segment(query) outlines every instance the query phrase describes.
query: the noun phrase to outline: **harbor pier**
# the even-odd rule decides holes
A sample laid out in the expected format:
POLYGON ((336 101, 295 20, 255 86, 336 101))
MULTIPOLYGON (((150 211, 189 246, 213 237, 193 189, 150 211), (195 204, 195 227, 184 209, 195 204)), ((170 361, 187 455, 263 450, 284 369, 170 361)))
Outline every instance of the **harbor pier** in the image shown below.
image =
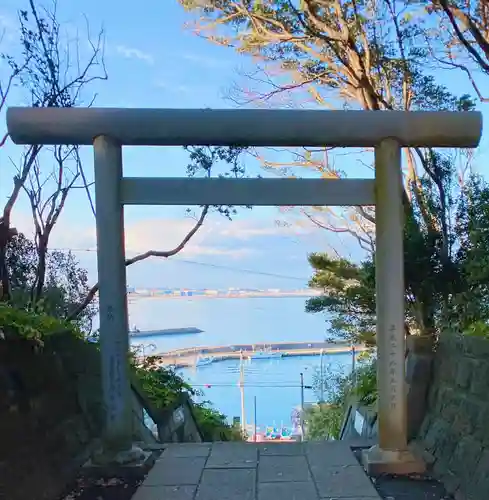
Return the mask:
POLYGON ((157 354, 148 355, 156 359, 159 364, 166 365, 172 365, 178 368, 194 366, 200 356, 212 357, 214 362, 232 359, 239 359, 241 356, 248 357, 258 352, 265 352, 280 353, 282 357, 293 356, 312 356, 321 354, 321 352, 326 355, 364 352, 370 348, 362 344, 352 345, 346 342, 337 342, 306 341, 302 342, 292 342, 258 343, 237 344, 216 346, 204 346, 179 349, 157 354))

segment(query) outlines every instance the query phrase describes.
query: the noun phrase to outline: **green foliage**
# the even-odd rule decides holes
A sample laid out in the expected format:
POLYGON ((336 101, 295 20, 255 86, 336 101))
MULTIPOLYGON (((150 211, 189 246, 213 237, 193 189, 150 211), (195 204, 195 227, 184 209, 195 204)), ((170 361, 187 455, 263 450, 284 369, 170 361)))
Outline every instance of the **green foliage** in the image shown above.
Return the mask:
MULTIPOLYGON (((489 245, 489 184, 479 177, 475 176, 469 178, 457 197, 452 193, 442 202, 439 197, 440 191, 432 189, 432 183, 423 183, 424 189, 416 194, 424 198, 423 205, 413 200, 405 220, 404 245, 406 317, 405 326, 410 333, 432 334, 441 325, 447 322, 463 330, 474 322, 489 320, 489 260, 487 252, 489 245), (420 214, 423 209, 428 209, 430 217, 420 214)), ((335 336, 354 342, 375 343, 375 255, 358 265, 343 259, 336 259, 323 254, 311 254, 308 260, 315 270, 309 286, 323 290, 323 295, 307 300, 306 310, 313 313, 326 312, 331 318, 331 333, 335 336)), ((432 168, 437 169, 448 193, 453 179, 451 162, 434 153, 431 157, 432 168)))
POLYGON ((23 339, 28 340, 32 340, 41 345, 48 336, 70 332, 77 337, 83 337, 83 335, 74 325, 46 314, 33 311, 32 310, 16 308, 4 303, 0 303, 0 329, 3 333, 5 340, 23 339))
POLYGON ((147 357, 141 365, 134 362, 131 363, 134 371, 145 393, 156 408, 162 409, 175 403, 184 391, 191 396, 196 395, 196 391, 194 391, 190 385, 186 383, 182 377, 176 373, 173 369, 157 365, 155 358, 147 357))
MULTIPOLYGON (((5 341, 19 340, 32 341, 38 346, 43 346, 45 341, 58 334, 71 334, 70 338, 84 339, 84 335, 72 322, 64 321, 44 313, 24 308, 19 308, 0 302, 0 334, 5 341)), ((156 408, 163 409, 176 403, 185 392, 191 399, 203 394, 194 389, 173 369, 157 365, 157 359, 153 357, 148 357, 141 363, 136 362, 135 357, 131 354, 129 358, 130 365, 147 397, 156 408)), ((215 410, 208 401, 201 403, 194 403, 195 417, 203 435, 206 440, 243 440, 240 430, 227 424, 225 415, 215 410)))
POLYGON ((457 222, 455 230, 458 244, 456 259, 461 271, 461 280, 463 284, 451 298, 446 313, 446 319, 450 324, 463 330, 469 328, 474 324, 482 325, 489 320, 489 258, 487 249, 489 248, 489 184, 478 176, 473 176, 464 187, 464 195, 457 211, 457 222))
POLYGON ((201 431, 204 441, 241 441, 245 439, 239 426, 232 426, 227 423, 226 416, 214 408, 210 402, 206 401, 201 403, 194 403, 194 415, 201 431))
POLYGON ((353 400, 365 406, 371 406, 376 404, 378 394, 377 389, 377 380, 376 361, 370 356, 366 356, 359 362, 355 371, 346 375, 333 372, 330 368, 325 369, 322 380, 319 372, 315 373, 313 384, 316 394, 320 391, 321 383, 326 397, 325 402, 312 407, 306 411, 305 416, 307 435, 307 439, 313 440, 332 439, 339 439, 343 419, 349 403, 353 400))
POLYGON ((362 405, 370 406, 376 403, 378 395, 377 384, 377 369, 376 362, 369 362, 358 367, 358 370, 351 376, 352 394, 362 405))
POLYGON ((489 324, 480 320, 469 325, 463 332, 463 334, 469 336, 480 337, 489 339, 489 324))
MULTIPOLYGON (((245 166, 241 161, 242 155, 246 148, 238 146, 223 147, 219 146, 185 146, 184 148, 189 154, 189 158, 190 162, 187 166, 187 176, 192 177, 198 176, 210 177, 212 172, 217 173, 220 178, 243 178, 245 175, 245 166), (226 169, 217 170, 219 165, 224 165, 226 169)), ((231 220, 238 212, 234 206, 222 206, 213 206, 213 210, 231 220)))
POLYGON ((359 265, 354 264, 344 259, 334 259, 324 254, 315 253, 309 256, 309 261, 315 270, 309 286, 323 290, 323 295, 319 297, 313 297, 306 302, 306 311, 314 313, 325 311, 331 316, 331 328, 330 333, 335 337, 340 337, 353 342, 364 342, 368 344, 374 343, 375 331, 375 293, 374 270, 372 262, 367 261, 359 265))
MULTIPOLYGON (((11 304, 20 308, 30 308, 36 311, 62 320, 76 307, 83 302, 90 289, 88 282, 88 275, 86 270, 80 267, 78 261, 72 253, 56 250, 47 252, 47 267, 43 293, 40 301, 33 303, 33 291, 37 283, 38 263, 38 256, 35 244, 20 233, 9 241, 6 250, 6 264, 10 282, 11 297, 11 304)), ((96 312, 96 306, 91 303, 75 321, 76 326, 88 333, 91 329, 91 322, 96 312)))
POLYGON ((320 440, 331 440, 329 439, 339 440, 344 413, 342 405, 321 403, 316 406, 311 407, 306 409, 304 417, 306 428, 306 439, 311 441, 320 440))
POLYGON ((177 402, 185 392, 193 401, 194 416, 205 441, 224 440, 243 440, 240 430, 227 423, 225 415, 214 409, 209 401, 199 403, 195 402, 195 397, 203 395, 201 391, 197 391, 180 376, 174 369, 157 365, 157 358, 149 356, 140 364, 135 362, 134 356, 131 356, 131 365, 145 393, 156 408, 163 409, 177 402))
MULTIPOLYGON (((215 42, 234 48, 241 54, 256 56, 263 64, 264 79, 260 74, 260 68, 250 77, 253 83, 259 82, 255 100, 269 101, 282 93, 309 91, 319 107, 334 103, 346 109, 423 111, 432 110, 469 111, 474 109, 474 101, 468 93, 454 94, 431 74, 427 74, 437 56, 429 41, 445 34, 427 20, 427 11, 414 3, 366 0, 362 2, 335 0, 328 2, 278 0, 265 2, 238 2, 231 0, 180 0, 184 7, 198 16, 197 31, 215 42)), ((460 233, 456 231, 457 213, 466 196, 459 186, 459 158, 451 151, 443 152, 413 147, 409 152, 405 173, 405 233, 406 331, 433 335, 443 311, 468 309, 463 314, 476 316, 482 309, 474 302, 476 286, 467 279, 477 273, 481 284, 482 273, 461 265, 456 252, 461 245, 460 233)), ((310 312, 325 311, 332 316, 332 332, 352 341, 374 342, 374 254, 359 266, 341 259, 330 259, 320 254, 309 258, 315 272, 311 285, 325 290, 324 297, 310 300, 307 307, 310 312)), ((376 220, 372 212, 357 210, 348 212, 340 231, 351 232, 370 249, 370 240, 364 237, 376 220)), ((344 174, 321 160, 317 172, 322 176, 344 174)), ((301 155, 301 166, 315 166, 306 153, 301 155)), ((482 304, 487 296, 480 286, 482 304)), ((244 96, 250 103, 250 90, 244 96)))

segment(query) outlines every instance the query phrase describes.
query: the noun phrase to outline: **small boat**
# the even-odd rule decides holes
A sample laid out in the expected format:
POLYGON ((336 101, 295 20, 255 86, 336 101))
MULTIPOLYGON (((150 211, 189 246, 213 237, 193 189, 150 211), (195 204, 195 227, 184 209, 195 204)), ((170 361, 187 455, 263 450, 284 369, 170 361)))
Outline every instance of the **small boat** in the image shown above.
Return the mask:
POLYGON ((278 351, 273 352, 271 351, 258 351, 254 353, 249 357, 253 360, 260 359, 269 359, 280 358, 282 357, 282 353, 278 351))
POLYGON ((209 365, 209 364, 213 363, 214 359, 215 358, 209 357, 201 357, 197 360, 196 365, 197 367, 209 365))

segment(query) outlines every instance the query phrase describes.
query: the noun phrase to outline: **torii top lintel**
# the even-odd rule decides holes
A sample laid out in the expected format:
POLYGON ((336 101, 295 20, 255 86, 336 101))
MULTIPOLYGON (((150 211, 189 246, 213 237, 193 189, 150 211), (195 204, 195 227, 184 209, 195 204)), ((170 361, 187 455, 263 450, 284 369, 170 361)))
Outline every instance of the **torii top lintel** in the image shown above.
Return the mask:
POLYGON ((91 145, 95 137, 102 135, 110 137, 122 145, 173 146, 179 145, 268 146, 294 147, 298 146, 365 147, 375 146, 387 138, 395 138, 401 147, 449 147, 470 148, 478 146, 482 133, 482 115, 478 112, 420 111, 411 112, 399 111, 353 111, 241 109, 146 109, 124 108, 44 108, 12 107, 7 110, 7 125, 10 138, 17 144, 68 144, 91 145))

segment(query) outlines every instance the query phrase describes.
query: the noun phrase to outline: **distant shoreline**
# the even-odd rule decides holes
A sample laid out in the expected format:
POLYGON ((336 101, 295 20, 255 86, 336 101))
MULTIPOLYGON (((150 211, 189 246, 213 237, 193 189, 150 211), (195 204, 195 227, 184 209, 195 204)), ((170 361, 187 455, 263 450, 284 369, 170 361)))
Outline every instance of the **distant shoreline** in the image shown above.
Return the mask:
POLYGON ((145 299, 218 299, 240 299, 263 298, 310 298, 320 296, 320 293, 316 294, 270 294, 258 295, 254 294, 246 295, 242 294, 230 295, 175 295, 153 294, 144 294, 128 293, 127 295, 130 300, 145 299))

